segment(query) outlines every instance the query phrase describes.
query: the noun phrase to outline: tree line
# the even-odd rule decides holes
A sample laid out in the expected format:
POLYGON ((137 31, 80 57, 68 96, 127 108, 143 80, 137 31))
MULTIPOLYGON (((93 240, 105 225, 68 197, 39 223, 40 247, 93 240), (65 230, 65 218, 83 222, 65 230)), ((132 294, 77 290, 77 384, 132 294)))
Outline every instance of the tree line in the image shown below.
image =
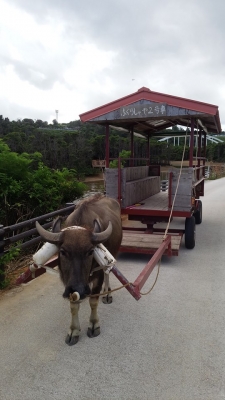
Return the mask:
MULTIPOLYGON (((105 159, 105 128, 101 126, 93 124, 84 124, 79 120, 70 122, 66 124, 59 124, 55 119, 50 125, 46 121, 27 119, 12 121, 0 115, 0 138, 9 146, 10 150, 19 154, 26 153, 31 154, 37 152, 41 154, 43 163, 51 169, 63 169, 61 168, 75 169, 79 176, 90 175, 95 172, 92 167, 92 159, 105 159)), ((180 160, 182 155, 184 139, 180 139, 180 146, 174 146, 173 141, 165 142, 159 142, 153 137, 150 142, 152 162, 161 162, 168 163, 172 160, 180 160)), ((130 138, 128 134, 111 129, 110 136, 110 158, 116 158, 121 151, 130 149, 130 138)), ((206 156, 209 161, 225 162, 225 143, 214 144, 212 143, 207 145, 207 152, 206 156)), ((136 157, 147 157, 147 144, 146 140, 135 137, 134 145, 136 157)), ((184 129, 174 126, 172 130, 176 133, 184 133, 184 129)), ((187 146, 185 157, 187 160, 189 156, 189 151, 187 146)), ((165 133, 172 132, 165 129, 165 133)))
MULTIPOLYGON (((12 121, 0 115, 0 223, 7 225, 61 208, 68 201, 72 201, 83 194, 86 186, 82 183, 84 176, 96 174, 96 170, 92 168, 92 159, 105 159, 105 128, 94 124, 85 124, 78 120, 64 124, 60 124, 54 119, 50 125, 46 121, 27 119, 12 121)), ((150 142, 151 162, 159 164, 169 164, 171 160, 181 160, 183 149, 184 138, 180 140, 180 146, 174 146, 172 142, 159 142, 153 137, 150 142)), ((130 151, 130 137, 126 132, 122 133, 111 129, 110 134, 110 158, 117 158, 121 151, 130 151)), ((207 146, 207 152, 206 156, 209 161, 225 162, 225 142, 217 144, 211 144, 207 146)), ((148 153, 147 143, 145 139, 134 137, 135 157, 146 158, 148 153)), ((184 129, 173 126, 174 133, 178 133, 184 129)), ((185 153, 185 159, 189 158, 189 148, 187 147, 185 153)))

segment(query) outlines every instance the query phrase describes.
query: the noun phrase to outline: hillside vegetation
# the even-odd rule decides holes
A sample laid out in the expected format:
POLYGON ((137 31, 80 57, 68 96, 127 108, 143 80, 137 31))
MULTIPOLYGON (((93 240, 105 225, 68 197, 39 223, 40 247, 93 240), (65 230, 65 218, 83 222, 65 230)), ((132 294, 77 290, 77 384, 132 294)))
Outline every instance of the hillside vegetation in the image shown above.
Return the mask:
MULTIPOLYGON (((0 115, 0 223, 7 225, 58 209, 67 202, 72 201, 83 194, 85 186, 81 181, 87 176, 95 174, 96 170, 92 168, 92 159, 105 159, 105 131, 103 127, 91 124, 84 124, 79 121, 72 121, 66 124, 59 124, 55 119, 50 125, 46 121, 27 119, 12 121, 0 115)), ((184 139, 180 139, 180 146, 174 146, 172 141, 168 142, 159 142, 153 137, 150 142, 152 163, 169 165, 170 161, 180 161, 182 156, 184 139)), ((120 152, 130 150, 130 142, 129 133, 110 130, 110 158, 117 158, 120 152)), ((225 142, 218 144, 211 144, 207 146, 207 161, 225 162, 225 142)), ((147 157, 147 140, 134 137, 135 157, 147 157)), ((173 130, 175 134, 184 133, 184 131, 175 126, 173 130)), ((185 154, 185 159, 189 158, 189 149, 187 146, 185 154)))

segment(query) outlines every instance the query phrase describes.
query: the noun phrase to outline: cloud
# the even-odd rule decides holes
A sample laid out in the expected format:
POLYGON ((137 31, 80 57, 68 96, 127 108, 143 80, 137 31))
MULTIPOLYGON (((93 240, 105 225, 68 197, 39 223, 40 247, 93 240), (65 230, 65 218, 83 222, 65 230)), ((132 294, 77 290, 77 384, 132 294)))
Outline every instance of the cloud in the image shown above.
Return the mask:
POLYGON ((5 80, 5 99, 8 99, 6 86, 10 84, 12 74, 16 92, 24 87, 19 104, 26 108, 25 93, 33 91, 34 97, 34 114, 39 107, 45 112, 46 102, 49 109, 61 108, 61 116, 68 120, 77 119, 80 113, 133 92, 144 86, 157 91, 219 105, 222 124, 225 124, 225 110, 223 89, 224 75, 225 51, 224 45, 225 31, 222 20, 225 13, 225 2, 221 0, 188 0, 162 0, 157 3, 152 0, 141 0, 135 3, 130 3, 126 0, 86 0, 85 4, 77 0, 41 0, 34 2, 27 0, 0 0, 1 9, 0 22, 0 78, 5 80))

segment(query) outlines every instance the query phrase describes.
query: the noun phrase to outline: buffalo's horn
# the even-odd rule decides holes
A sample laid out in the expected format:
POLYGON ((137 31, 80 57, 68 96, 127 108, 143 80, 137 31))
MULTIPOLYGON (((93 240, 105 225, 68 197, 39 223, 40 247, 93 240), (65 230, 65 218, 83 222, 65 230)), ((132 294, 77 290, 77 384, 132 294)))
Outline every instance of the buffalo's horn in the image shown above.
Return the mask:
POLYGON ((36 221, 36 228, 38 232, 42 238, 43 239, 48 242, 53 244, 57 244, 61 242, 62 242, 62 232, 56 233, 50 232, 46 230, 36 221))
POLYGON ((105 242, 110 236, 112 232, 112 224, 110 220, 108 226, 105 231, 99 232, 93 232, 92 235, 92 243, 96 244, 105 242))
POLYGON ((55 233, 57 233, 61 231, 61 226, 63 219, 62 217, 57 217, 53 222, 52 228, 52 232, 55 233))

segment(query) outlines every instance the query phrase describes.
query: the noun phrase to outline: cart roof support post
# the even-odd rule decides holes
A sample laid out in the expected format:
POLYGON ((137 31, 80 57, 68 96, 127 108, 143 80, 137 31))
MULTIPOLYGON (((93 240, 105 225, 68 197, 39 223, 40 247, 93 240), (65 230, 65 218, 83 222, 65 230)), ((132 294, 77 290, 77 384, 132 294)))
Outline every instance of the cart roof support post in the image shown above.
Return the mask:
POLYGON ((198 166, 200 166, 200 160, 201 162, 200 158, 202 157, 202 131, 200 127, 199 131, 198 140, 198 149, 197 153, 198 161, 198 166))
POLYGON ((107 123, 105 126, 105 130, 106 134, 105 136, 106 152, 105 156, 106 168, 109 168, 109 126, 107 123))
POLYGON ((203 138, 204 138, 203 142, 204 154, 205 159, 206 157, 206 134, 204 131, 203 138))
POLYGON ((189 161, 189 167, 193 167, 193 157, 194 141, 194 118, 191 118, 191 126, 190 143, 190 147, 189 152, 190 150, 189 161))
POLYGON ((147 159, 148 157, 147 165, 150 165, 150 136, 148 133, 147 140, 147 159))
POLYGON ((132 127, 130 129, 130 136, 131 140, 130 144, 131 152, 131 165, 130 165, 131 167, 134 166, 134 135, 133 124, 132 127))
POLYGON ((118 201, 120 205, 121 208, 122 193, 121 195, 121 157, 118 157, 118 201))
POLYGON ((197 145, 197 168, 198 166, 197 173, 197 178, 199 181, 201 173, 200 168, 201 165, 204 165, 204 160, 202 160, 202 155, 201 157, 202 151, 202 134, 201 127, 197 133, 199 133, 197 137, 198 140, 197 145))

